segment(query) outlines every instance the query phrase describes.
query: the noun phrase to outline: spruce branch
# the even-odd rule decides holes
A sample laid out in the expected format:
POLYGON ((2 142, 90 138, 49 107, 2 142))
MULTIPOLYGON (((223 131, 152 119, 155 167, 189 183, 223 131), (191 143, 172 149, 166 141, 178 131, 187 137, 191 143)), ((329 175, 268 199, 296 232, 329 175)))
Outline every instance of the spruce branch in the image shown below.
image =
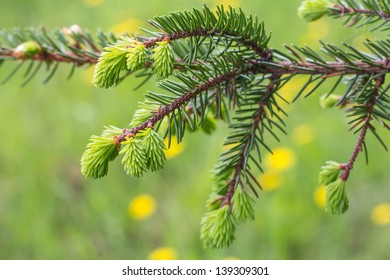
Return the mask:
POLYGON ((26 78, 22 85, 24 85, 31 81, 41 69, 42 63, 46 65, 45 69, 49 72, 48 76, 44 79, 44 83, 48 82, 55 74, 60 64, 72 64, 73 66, 68 77, 72 76, 76 67, 92 65, 96 64, 100 55, 103 46, 110 44, 116 40, 115 35, 99 31, 95 39, 87 30, 82 29, 77 25, 56 30, 49 34, 45 28, 18 28, 7 30, 0 30, 0 66, 9 61, 17 60, 18 64, 1 83, 6 83, 21 69, 24 64, 29 63, 25 74, 26 78))
MULTIPOLYGON (((286 134, 284 118, 287 114, 278 103, 286 101, 279 91, 296 76, 304 76, 307 80, 295 94, 294 101, 301 97, 313 94, 327 81, 335 76, 335 82, 328 93, 320 97, 321 107, 328 108, 337 106, 345 111, 350 120, 349 124, 351 132, 358 134, 358 140, 347 163, 328 161, 320 168, 319 183, 326 185, 326 212, 338 215, 343 213, 350 207, 345 185, 361 151, 366 151, 365 140, 370 131, 386 149, 385 141, 376 133, 375 122, 390 131, 390 85, 385 83, 385 77, 390 71, 390 40, 365 41, 368 52, 347 44, 340 46, 321 42, 321 51, 314 50, 309 47, 287 46, 282 50, 269 47, 270 36, 265 31, 264 24, 252 15, 247 16, 241 9, 218 7, 214 13, 206 5, 202 8, 156 17, 148 22, 158 31, 140 29, 148 35, 117 36, 100 32, 94 37, 87 31, 77 26, 61 29, 49 34, 43 29, 3 30, 0 35, 0 67, 5 61, 18 60, 17 65, 2 82, 10 80, 26 62, 30 63, 24 84, 31 80, 40 69, 42 64, 46 64, 49 74, 45 82, 53 77, 59 64, 72 64, 74 68, 86 65, 95 65, 93 83, 98 87, 108 88, 116 85, 133 73, 139 78, 143 78, 141 85, 155 75, 159 79, 158 86, 163 92, 146 92, 144 102, 140 103, 128 127, 121 129, 112 126, 106 127, 101 136, 92 136, 81 159, 81 169, 86 178, 99 178, 107 175, 109 162, 120 156, 125 172, 138 178, 148 171, 156 171, 164 167, 165 159, 165 137, 169 146, 173 135, 181 142, 187 130, 201 129, 211 134, 218 124, 217 120, 229 123, 229 132, 223 144, 226 149, 220 156, 214 171, 212 192, 207 203, 207 211, 201 221, 201 238, 206 246, 216 248, 228 247, 233 241, 236 227, 239 223, 254 219, 253 195, 258 198, 261 187, 257 179, 257 173, 263 172, 262 157, 265 151, 272 152, 269 142, 270 137, 280 142, 278 133, 286 134), (348 86, 341 92, 340 85, 344 83, 348 86)), ((385 0, 349 0, 333 2, 328 0, 304 0, 297 13, 307 21, 313 21, 327 15, 334 18, 344 17, 347 25, 372 25, 376 28, 388 29, 390 6, 385 0)))
POLYGON ((360 23, 359 26, 371 24, 375 24, 374 30, 388 25, 390 17, 390 6, 387 0, 366 0, 361 2, 354 0, 348 0, 340 1, 340 0, 335 3, 331 9, 330 16, 341 17, 346 17, 345 25, 351 26, 360 23))
POLYGON ((238 76, 245 73, 252 71, 251 68, 245 67, 244 68, 231 71, 221 74, 215 77, 213 77, 202 83, 190 91, 186 92, 181 96, 169 104, 159 107, 157 111, 153 113, 150 117, 141 123, 137 126, 130 129, 124 127, 122 134, 116 136, 118 142, 125 141, 128 135, 135 135, 139 132, 149 127, 154 127, 156 123, 162 120, 162 119, 181 107, 200 94, 218 85, 233 79, 238 76))
POLYGON ((343 171, 340 177, 341 180, 346 181, 348 180, 350 172, 352 169, 359 153, 363 151, 365 138, 368 130, 375 132, 375 128, 371 124, 380 89, 385 82, 384 75, 377 76, 372 82, 373 86, 370 92, 370 97, 367 103, 363 104, 355 105, 355 107, 363 107, 362 109, 365 111, 364 118, 356 122, 353 127, 356 127, 357 125, 361 125, 359 129, 360 133, 357 142, 350 158, 348 162, 342 166, 343 171))
POLYGON ((390 6, 387 0, 338 0, 333 2, 328 0, 304 0, 298 10, 298 15, 308 21, 314 21, 326 15, 335 18, 344 18, 344 25, 349 26, 357 25, 357 27, 368 25, 375 25, 371 30, 381 29, 387 32, 390 16, 390 6))

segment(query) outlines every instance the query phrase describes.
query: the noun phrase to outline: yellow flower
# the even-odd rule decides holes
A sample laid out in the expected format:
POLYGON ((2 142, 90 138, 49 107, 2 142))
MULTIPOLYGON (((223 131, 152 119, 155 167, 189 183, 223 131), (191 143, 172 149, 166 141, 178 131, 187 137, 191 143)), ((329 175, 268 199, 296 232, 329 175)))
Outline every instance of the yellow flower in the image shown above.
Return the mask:
POLYGON ((149 217, 155 212, 156 208, 156 204, 155 199, 151 196, 147 194, 137 195, 129 204, 128 209, 128 214, 132 219, 139 220, 143 220, 149 217))
POLYGON ((292 134, 293 141, 298 145, 304 145, 308 144, 313 141, 314 135, 313 130, 311 126, 306 124, 305 124, 297 126, 293 131, 292 134))
POLYGON ((264 162, 266 167, 272 170, 277 171, 281 171, 289 169, 293 167, 296 161, 295 154, 291 149, 285 147, 281 147, 273 150, 273 154, 268 153, 265 157, 264 162))
POLYGON ((390 203, 381 203, 374 208, 371 213, 371 219, 374 224, 379 225, 386 225, 390 224, 390 203))
POLYGON ((131 18, 131 19, 126 20, 115 25, 110 29, 116 34, 132 33, 137 32, 139 27, 142 26, 142 21, 139 19, 135 18, 131 18))
POLYGON ((222 260, 239 260, 239 258, 232 256, 228 256, 230 257, 226 257, 222 260))
POLYGON ((271 191, 280 187, 282 180, 281 175, 274 171, 268 171, 259 176, 259 182, 263 190, 267 191, 271 191))
MULTIPOLYGON (((171 144, 169 148, 165 150, 164 150, 166 158, 169 159, 170 159, 176 156, 182 152, 184 147, 183 144, 184 143, 177 144, 177 140, 175 136, 172 136, 171 139, 171 144)), ((165 146, 168 147, 168 139, 166 138, 164 142, 165 146)))
MULTIPOLYGON (((288 83, 284 84, 282 88, 278 91, 278 93, 282 98, 291 103, 292 101, 299 92, 300 90, 305 84, 307 80, 303 77, 298 76, 300 77, 293 77, 288 83)), ((283 104, 287 104, 284 102, 286 101, 278 101, 279 105, 281 105, 282 109, 285 109, 286 105, 283 108, 283 104)))
POLYGON ((310 23, 308 26, 308 31, 302 36, 300 40, 302 44, 306 44, 310 43, 312 45, 318 45, 319 40, 323 39, 324 38, 329 34, 330 30, 329 23, 325 20, 320 20, 310 23))
POLYGON ((154 250, 149 254, 148 259, 153 260, 176 260, 177 258, 177 252, 174 248, 170 247, 159 247, 154 250))
POLYGON ((239 0, 214 0, 215 5, 222 5, 226 6, 229 5, 233 7, 238 7, 239 3, 239 0))
POLYGON ((326 188, 325 186, 320 186, 316 188, 314 192, 314 200, 317 206, 323 209, 325 208, 325 204, 326 188))
POLYGON ((93 7, 98 6, 102 4, 102 0, 83 0, 84 4, 88 6, 92 6, 93 7))
POLYGON ((375 41, 376 39, 375 34, 374 36, 372 32, 363 32, 365 33, 355 36, 353 36, 353 46, 358 49, 362 51, 368 52, 371 51, 367 48, 366 44, 367 40, 375 41))
POLYGON ((82 79, 84 83, 91 86, 92 88, 92 83, 94 71, 94 67, 90 67, 88 68, 83 70, 81 74, 82 75, 82 79))

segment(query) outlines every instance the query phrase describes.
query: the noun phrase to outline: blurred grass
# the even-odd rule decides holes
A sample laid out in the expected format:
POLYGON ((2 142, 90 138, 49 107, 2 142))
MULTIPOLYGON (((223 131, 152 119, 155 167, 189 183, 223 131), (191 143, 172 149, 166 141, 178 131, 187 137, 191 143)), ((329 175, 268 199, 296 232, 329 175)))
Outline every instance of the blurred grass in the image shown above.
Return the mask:
MULTIPOLYGON (((326 87, 308 98, 299 100, 289 107, 288 136, 281 135, 281 143, 273 143, 273 147, 283 147, 292 151, 296 159, 293 166, 276 174, 281 183, 277 188, 261 193, 256 205, 256 220, 239 226, 233 247, 223 250, 204 250, 199 239, 199 223, 212 182, 210 172, 218 157, 226 126, 224 125, 212 136, 195 133, 185 139, 182 152, 167 162, 164 171, 149 174, 138 180, 125 175, 119 161, 112 163, 108 177, 98 180, 85 180, 80 173, 79 160, 90 135, 100 133, 104 124, 126 127, 144 91, 155 86, 149 83, 136 92, 132 90, 137 82, 131 79, 112 90, 97 90, 91 86, 91 69, 79 69, 71 80, 65 80, 70 67, 62 66, 55 78, 45 85, 41 83, 46 73, 41 73, 29 84, 21 89, 21 74, 0 88, 0 122, 2 141, 0 148, 0 259, 145 259, 151 256, 176 257, 182 259, 218 259, 232 257, 245 259, 390 259, 390 225, 376 226, 370 218, 372 209, 380 203, 390 203, 389 177, 386 168, 390 163, 388 156, 370 135, 368 141, 370 166, 364 164, 364 156, 360 156, 347 187, 351 201, 350 210, 341 217, 328 216, 314 201, 319 168, 327 159, 346 161, 353 148, 356 137, 348 133, 344 114, 337 110, 320 110, 317 97, 326 92, 326 87), (128 205, 133 199, 146 193, 155 199, 156 211, 147 219, 137 220, 128 216, 128 205), (302 141, 299 136, 309 130, 312 139, 302 141), (304 124, 307 131, 294 130, 304 124)), ((260 1, 188 1, 172 0, 156 1, 146 0, 141 2, 117 0, 52 1, 34 0, 19 1, 1 0, 0 7, 2 11, 0 27, 29 26, 44 25, 48 30, 76 23, 89 30, 121 30, 136 31, 139 24, 147 28, 147 20, 155 15, 201 6, 203 2, 212 6, 218 3, 238 5, 245 11, 254 13, 264 20, 268 31, 272 32, 271 47, 280 48, 285 44, 307 44, 319 48, 318 39, 337 43, 344 41, 359 45, 362 38, 375 36, 365 30, 343 29, 339 21, 322 20, 310 25, 303 22, 295 15, 300 0, 260 1)), ((7 62, 0 70, 0 81, 13 65, 7 62)), ((294 87, 284 94, 294 95, 294 87)))

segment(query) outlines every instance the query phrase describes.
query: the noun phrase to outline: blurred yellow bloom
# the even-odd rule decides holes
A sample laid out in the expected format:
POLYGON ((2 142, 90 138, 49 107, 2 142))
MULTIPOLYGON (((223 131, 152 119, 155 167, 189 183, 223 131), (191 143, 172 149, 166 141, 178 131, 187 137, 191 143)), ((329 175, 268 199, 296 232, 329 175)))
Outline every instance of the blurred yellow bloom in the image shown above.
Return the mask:
POLYGON ((155 199, 151 196, 147 194, 137 195, 129 204, 128 209, 128 214, 132 219, 139 220, 143 220, 149 217, 155 212, 156 208, 156 204, 155 199))
MULTIPOLYGON (((283 86, 278 92, 279 95, 289 102, 293 102, 292 101, 299 92, 302 87, 306 82, 307 78, 306 80, 304 77, 293 77, 289 82, 283 85, 283 86)), ((284 101, 280 101, 279 104, 285 103, 284 101)))
MULTIPOLYGON (((183 143, 177 144, 177 140, 175 136, 172 136, 171 140, 171 144, 169 148, 164 151, 167 159, 170 159, 176 156, 182 152, 184 147, 183 143)), ((167 137, 164 141, 165 146, 168 147, 168 140, 167 137)))
POLYGON ((374 208, 371 213, 371 219, 374 224, 379 225, 386 225, 390 224, 390 203, 381 203, 374 208))
POLYGON ((88 85, 93 86, 92 82, 93 78, 94 71, 94 67, 88 67, 88 68, 83 70, 81 73, 83 82, 88 85))
POLYGON ((233 7, 238 7, 239 3, 239 1, 237 0, 214 0, 214 4, 217 5, 224 5, 226 7, 229 5, 233 7))
POLYGON ((313 130, 311 126, 306 124, 303 124, 298 126, 293 130, 292 135, 293 141, 298 145, 305 145, 310 143, 314 139, 314 135, 313 130))
POLYGON ((84 4, 88 6, 92 6, 93 7, 101 5, 103 1, 101 0, 83 0, 84 4))
POLYGON ((295 153, 290 149, 285 147, 281 147, 273 150, 273 154, 270 153, 266 155, 264 160, 265 166, 269 169, 277 171, 281 171, 284 170, 289 169, 294 166, 296 160, 295 155, 295 153))
POLYGON ((366 45, 367 40, 375 41, 376 39, 375 34, 374 36, 372 32, 364 32, 363 34, 355 36, 353 36, 353 46, 359 50, 368 52, 369 50, 366 45))
POLYGON ((177 258, 177 252, 174 248, 170 247, 159 247, 154 250, 149 254, 148 259, 153 260, 176 260, 177 258))
POLYGON ((328 22, 325 18, 320 20, 314 21, 307 25, 308 29, 306 33, 302 36, 300 40, 302 44, 306 44, 310 43, 310 45, 318 45, 320 40, 327 36, 328 35, 330 30, 328 22))
POLYGON ((276 172, 270 171, 268 171, 260 175, 259 180, 259 182, 261 186, 264 191, 271 191, 275 189, 279 188, 282 182, 282 177, 276 172))
POLYGON ((317 206, 323 209, 325 208, 325 204, 326 188, 325 186, 320 186, 316 188, 314 192, 314 200, 317 206))
MULTIPOLYGON (((301 76, 294 77, 279 90, 278 93, 284 99, 290 103, 291 103, 306 83, 308 81, 308 77, 307 77, 300 75, 301 76)), ((289 104, 286 104, 286 102, 281 100, 281 101, 277 100, 281 108, 287 112, 289 111, 289 104)), ((307 93, 314 87, 315 83, 311 83, 313 84, 308 85, 304 91, 300 96, 302 97, 307 93)))
POLYGON ((231 256, 227 257, 226 257, 222 260, 239 260, 239 258, 231 256))
POLYGON ((111 28, 111 29, 114 34, 118 34, 131 33, 138 32, 138 28, 144 23, 139 19, 135 18, 131 18, 131 19, 126 20, 115 25, 111 28))

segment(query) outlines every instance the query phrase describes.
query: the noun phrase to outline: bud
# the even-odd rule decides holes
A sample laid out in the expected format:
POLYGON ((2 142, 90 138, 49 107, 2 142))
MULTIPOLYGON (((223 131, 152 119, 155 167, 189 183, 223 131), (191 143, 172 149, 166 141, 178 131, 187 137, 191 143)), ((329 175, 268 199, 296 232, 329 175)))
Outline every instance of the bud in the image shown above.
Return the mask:
POLYGON ((126 59, 127 49, 128 45, 133 42, 133 38, 123 37, 119 37, 118 41, 113 45, 105 47, 99 58, 94 70, 93 79, 93 83, 96 87, 101 88, 108 88, 117 85, 121 79, 121 71, 126 69, 126 59))
POLYGON ((109 162, 115 159, 118 154, 118 148, 115 144, 113 137, 121 133, 122 131, 121 129, 111 126, 105 128, 101 136, 97 136, 95 135, 91 136, 90 140, 84 153, 81 159, 81 171, 83 175, 87 178, 100 178, 108 174, 108 166, 109 162))
POLYGON ((320 18, 325 15, 329 12, 328 8, 332 7, 332 3, 326 0, 306 0, 301 3, 301 5, 298 9, 298 15, 305 20, 311 22, 309 21, 314 21, 320 18))
POLYGON ((141 144, 139 139, 129 138, 129 139, 121 143, 125 144, 124 148, 119 153, 124 155, 122 159, 122 163, 127 174, 131 175, 135 177, 141 177, 146 170, 147 164, 147 160, 145 150, 141 144))
POLYGON ((242 221, 243 222, 249 220, 254 220, 254 207, 253 209, 254 200, 252 196, 244 189, 240 186, 238 186, 234 193, 232 200, 232 214, 234 218, 238 221, 242 221))
POLYGON ((166 159, 164 151, 166 149, 163 138, 156 132, 151 128, 147 128, 139 133, 139 136, 143 138, 141 144, 145 150, 146 156, 146 164, 148 169, 152 171, 156 171, 163 168, 166 159))
POLYGON ((346 182, 341 179, 337 179, 337 180, 333 182, 326 186, 325 207, 325 211, 334 215, 338 215, 342 214, 348 210, 349 205, 349 201, 345 191, 345 183, 346 182))
POLYGON ((127 51, 128 49, 128 54, 126 55, 127 61, 127 67, 129 70, 134 71, 144 67, 147 58, 147 54, 145 45, 137 41, 134 41, 134 43, 129 45, 127 51))
POLYGON ((28 41, 19 45, 14 49, 13 54, 14 57, 22 59, 26 59, 34 57, 37 54, 41 53, 42 49, 40 45, 37 42, 33 41, 28 41))
POLYGON ((232 242, 234 241, 235 225, 232 218, 232 215, 230 214, 229 205, 226 204, 218 209, 209 212, 204 215, 201 221, 201 238, 206 248, 224 248, 229 247, 232 242))
POLYGON ((171 76, 174 66, 174 57, 172 48, 168 40, 165 40, 157 43, 158 46, 153 49, 153 53, 151 57, 153 61, 153 69, 156 74, 160 77, 163 78, 167 78, 170 74, 171 76))
POLYGON ((69 32, 75 34, 82 34, 82 30, 80 26, 76 24, 74 24, 69 27, 69 32))
POLYGON ((338 162, 332 161, 326 161, 325 165, 321 167, 321 170, 319 176, 319 183, 325 185, 327 185, 337 180, 339 174, 342 167, 338 162))
POLYGON ((336 106, 341 99, 341 96, 333 94, 325 94, 321 96, 319 101, 320 105, 323 109, 326 109, 331 108, 336 106))

